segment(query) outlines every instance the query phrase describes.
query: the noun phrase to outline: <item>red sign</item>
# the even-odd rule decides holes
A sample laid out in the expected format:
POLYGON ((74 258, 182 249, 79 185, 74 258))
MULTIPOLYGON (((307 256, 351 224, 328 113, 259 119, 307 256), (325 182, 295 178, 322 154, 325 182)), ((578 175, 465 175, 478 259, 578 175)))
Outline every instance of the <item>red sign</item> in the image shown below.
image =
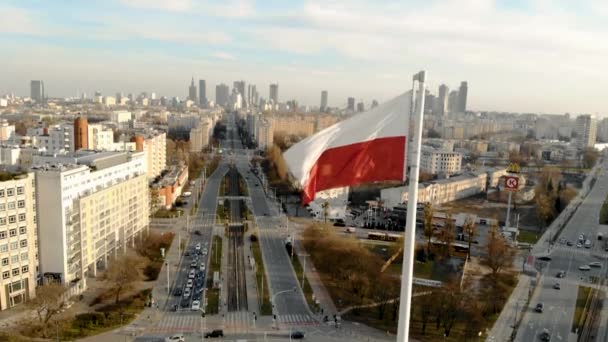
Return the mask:
POLYGON ((519 180, 518 177, 512 176, 505 176, 505 189, 509 191, 517 191, 518 189, 518 184, 519 180))

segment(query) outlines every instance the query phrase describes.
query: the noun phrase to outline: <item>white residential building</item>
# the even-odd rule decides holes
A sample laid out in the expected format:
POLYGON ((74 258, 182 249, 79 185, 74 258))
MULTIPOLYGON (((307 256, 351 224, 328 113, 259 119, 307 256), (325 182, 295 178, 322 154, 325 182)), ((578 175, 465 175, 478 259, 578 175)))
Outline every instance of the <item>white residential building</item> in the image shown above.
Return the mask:
POLYGON ((99 267, 106 267, 110 256, 114 257, 132 247, 135 241, 148 229, 149 217, 149 198, 146 159, 145 153, 137 152, 111 152, 87 153, 82 152, 76 160, 77 164, 48 164, 36 167, 37 214, 39 225, 39 247, 40 273, 46 278, 55 280, 70 286, 70 294, 79 293, 85 289, 87 276, 95 276, 99 267))
POLYGON ((35 187, 34 173, 26 173, 24 174, 14 174, 12 179, 0 182, 0 311, 16 306, 35 296, 37 273, 37 241, 35 187))
POLYGON ((7 121, 3 119, 0 122, 0 142, 3 142, 11 140, 15 137, 15 126, 13 125, 9 125, 8 121, 7 121))
POLYGON ((103 126, 102 124, 88 124, 88 149, 97 150, 109 150, 107 151, 115 150, 114 143, 114 135, 112 130, 103 126))
POLYGON ((113 111, 111 114, 110 120, 115 123, 125 123, 129 122, 132 118, 132 113, 129 111, 119 110, 121 111, 113 111))
POLYGON ((594 147, 596 142, 597 128, 597 121, 595 117, 590 115, 579 115, 576 119, 576 126, 575 126, 577 134, 577 147, 581 148, 594 147))
POLYGON ((420 166, 421 170, 431 174, 450 175, 461 172, 462 153, 457 152, 445 151, 424 147, 421 152, 420 161, 420 166))
POLYGON ((37 147, 50 153, 70 152, 74 151, 74 125, 71 123, 64 123, 51 126, 47 128, 42 128, 28 129, 28 133, 32 138, 32 145, 37 147))
POLYGON ((255 137, 258 145, 258 149, 263 150, 267 149, 268 147, 272 146, 273 142, 273 127, 268 121, 264 121, 260 120, 257 124, 255 137))

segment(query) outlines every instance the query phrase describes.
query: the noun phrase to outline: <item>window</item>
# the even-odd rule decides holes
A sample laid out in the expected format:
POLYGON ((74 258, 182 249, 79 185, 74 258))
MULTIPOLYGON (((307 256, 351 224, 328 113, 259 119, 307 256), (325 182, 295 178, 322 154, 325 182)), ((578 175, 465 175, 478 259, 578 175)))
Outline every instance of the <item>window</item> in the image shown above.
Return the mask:
POLYGON ((25 208, 25 201, 23 200, 19 200, 17 205, 19 209, 20 208, 25 208))
POLYGON ((19 229, 19 233, 22 234, 26 234, 27 230, 26 227, 20 227, 19 229))
POLYGON ((20 186, 22 187, 17 187, 17 195, 25 194, 24 193, 24 187, 20 186))
POLYGON ((11 242, 10 245, 10 249, 13 250, 18 248, 18 242, 11 242))
POLYGON ((5 190, 0 190, 0 197, 4 197, 5 195, 5 190))
POLYGON ((9 263, 9 258, 3 258, 2 261, 2 266, 7 266, 9 263))
POLYGON ((4 245, 0 245, 0 252, 7 252, 8 250, 8 244, 2 244, 4 245))
POLYGON ((6 231, 2 231, 1 233, 0 231, 0 239, 2 239, 6 238, 6 231))
POLYGON ((9 223, 15 223, 16 221, 16 217, 15 215, 11 215, 10 217, 9 215, 9 223))
POLYGON ((16 236, 17 234, 17 229, 10 229, 9 232, 9 236, 12 237, 16 236))
POLYGON ((25 266, 22 266, 21 271, 21 273, 28 273, 29 268, 26 264, 25 266))
POLYGON ((28 261, 28 253, 26 252, 22 253, 21 254, 21 260, 24 261, 28 261))
POLYGON ((27 240, 23 239, 25 240, 21 240, 20 242, 20 246, 22 247, 26 247, 27 245, 27 240))
POLYGON ((8 279, 10 276, 10 272, 8 271, 4 271, 2 275, 3 279, 8 279))
POLYGON ((8 205, 8 210, 14 210, 15 208, 15 202, 9 202, 8 205))
POLYGON ((21 222, 26 220, 26 215, 27 214, 23 213, 18 215, 19 217, 19 221, 21 222))
POLYGON ((6 203, 0 203, 0 211, 4 211, 6 209, 5 204, 6 203))
POLYGON ((12 275, 14 276, 18 276, 19 274, 19 268, 15 268, 13 269, 12 270, 12 275))
POLYGON ((4 217, 0 217, 0 225, 6 225, 6 218, 4 217))
POLYGON ((14 189, 12 188, 8 188, 10 189, 6 189, 6 195, 9 196, 14 196, 14 189))
POLYGON ((14 264, 18 263, 20 258, 19 255, 14 255, 12 256, 11 257, 11 263, 14 264))

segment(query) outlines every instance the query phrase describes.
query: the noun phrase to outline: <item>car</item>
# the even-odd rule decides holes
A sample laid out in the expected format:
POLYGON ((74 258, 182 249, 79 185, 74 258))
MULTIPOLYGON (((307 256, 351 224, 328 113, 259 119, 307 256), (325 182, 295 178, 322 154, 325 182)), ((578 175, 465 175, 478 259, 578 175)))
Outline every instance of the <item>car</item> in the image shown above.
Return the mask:
POLYGON ((205 248, 202 250, 202 254, 204 255, 207 255, 208 251, 207 248, 205 248))
POLYGON ((173 292, 173 295, 176 296, 181 296, 182 294, 183 293, 181 288, 175 288, 173 292))
POLYGON ((194 311, 196 310, 200 310, 200 301, 198 300, 194 300, 192 303, 191 309, 194 311))
POLYGON ((567 246, 573 246, 573 242, 569 241, 566 242, 567 246))
POLYGON ((196 271, 193 269, 191 269, 188 276, 189 279, 194 279, 196 271))
POLYGON ((584 271, 588 271, 590 270, 590 266, 586 265, 581 265, 580 267, 579 265, 579 270, 584 271))
POLYGON ((595 261, 588 264, 590 265, 588 266, 592 267, 596 267, 601 268, 602 266, 601 262, 597 261, 595 261))
POLYGON ((186 288, 184 291, 183 296, 185 298, 189 298, 191 294, 191 292, 190 288, 186 288))
POLYGON ((576 247, 578 248, 582 248, 584 246, 580 243, 581 242, 577 243, 576 247))
POLYGON ((224 330, 219 329, 215 329, 217 330, 214 330, 205 334, 205 338, 211 338, 222 337, 224 336, 223 331, 224 330))
POLYGON ((542 256, 538 258, 539 260, 546 261, 550 261, 553 259, 549 256, 542 256))
POLYGON ((585 239, 585 238, 584 234, 579 234, 578 239, 579 242, 583 242, 585 239))
POLYGON ((186 286, 188 288, 192 287, 193 283, 193 280, 192 279, 188 279, 186 286))
POLYGON ((305 334, 304 333, 304 332, 299 331, 295 331, 291 333, 291 339, 303 339, 305 334))
POLYGON ((201 249, 201 244, 199 243, 195 246, 195 250, 198 251, 201 249))
POLYGON ((198 263, 197 262, 196 260, 195 260, 191 262, 190 267, 192 268, 196 268, 198 263))
POLYGON ((564 278, 566 276, 566 272, 562 270, 558 272, 556 276, 558 278, 564 278))
POLYGON ((187 249, 184 254, 186 256, 190 256, 190 253, 187 249))
POLYGON ((551 336, 549 331, 547 330, 549 329, 544 329, 539 335, 539 339, 542 341, 546 341, 544 342, 550 341, 551 336))
POLYGON ((564 238, 560 238, 559 241, 560 244, 565 244, 566 243, 566 239, 564 238))
POLYGON ((194 233, 195 235, 199 235, 200 237, 201 233, 199 230, 195 230, 194 233))
POLYGON ((176 334, 169 337, 165 338, 165 341, 168 342, 184 342, 185 340, 184 335, 182 334, 176 334))
POLYGON ((199 269, 200 271, 204 272, 206 268, 206 267, 204 263, 201 263, 199 269))
POLYGON ((553 289, 560 290, 560 288, 561 288, 559 283, 556 283, 553 285, 553 289))
POLYGON ((542 303, 538 303, 535 308, 535 311, 539 313, 542 313, 543 311, 543 305, 542 303))

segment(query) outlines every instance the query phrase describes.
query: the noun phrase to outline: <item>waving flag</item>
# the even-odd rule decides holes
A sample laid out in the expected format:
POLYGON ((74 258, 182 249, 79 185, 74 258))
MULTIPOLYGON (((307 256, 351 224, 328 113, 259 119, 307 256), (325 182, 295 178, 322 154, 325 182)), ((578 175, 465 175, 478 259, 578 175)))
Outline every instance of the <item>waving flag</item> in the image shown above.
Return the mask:
POLYGON ((411 92, 407 92, 377 107, 331 126, 297 143, 284 153, 284 158, 292 174, 298 181, 304 192, 303 200, 304 204, 314 200, 315 194, 320 191, 338 187, 349 186, 378 181, 404 181, 406 157, 406 147, 411 99, 411 92))

